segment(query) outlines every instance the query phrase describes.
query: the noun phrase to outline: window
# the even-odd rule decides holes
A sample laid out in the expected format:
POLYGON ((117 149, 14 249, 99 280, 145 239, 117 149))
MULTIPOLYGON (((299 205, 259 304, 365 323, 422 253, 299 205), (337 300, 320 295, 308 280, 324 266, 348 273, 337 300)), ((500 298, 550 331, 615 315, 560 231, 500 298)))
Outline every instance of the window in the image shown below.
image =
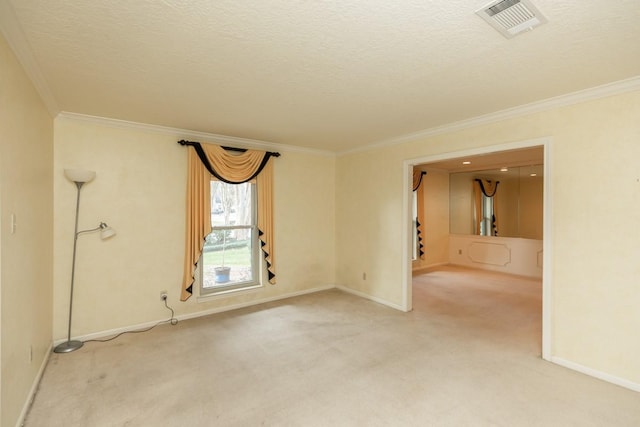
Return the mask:
POLYGON ((202 257, 201 282, 200 295, 214 294, 259 286, 259 264, 257 220, 256 186, 254 182, 249 182, 241 184, 229 184, 216 180, 211 180, 211 216, 212 232, 206 237, 202 257))
POLYGON ((495 230, 494 202, 493 197, 488 197, 484 194, 480 197, 482 197, 482 217, 480 223, 480 230, 479 235, 484 236, 488 236, 497 235, 497 230, 495 230))

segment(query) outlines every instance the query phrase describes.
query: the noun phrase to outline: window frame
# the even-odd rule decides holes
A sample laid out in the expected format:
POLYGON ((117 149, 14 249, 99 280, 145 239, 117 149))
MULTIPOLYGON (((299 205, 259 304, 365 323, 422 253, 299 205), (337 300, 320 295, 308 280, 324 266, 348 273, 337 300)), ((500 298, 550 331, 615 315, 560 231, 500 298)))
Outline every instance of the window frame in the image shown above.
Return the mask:
MULTIPOLYGON (((251 229, 250 237, 251 245, 251 263, 252 279, 213 286, 205 287, 204 275, 205 270, 204 259, 204 245, 203 248, 203 253, 198 262, 199 297, 207 297, 221 295, 242 291, 255 289, 263 287, 262 260, 260 253, 260 242, 258 232, 257 211, 258 213, 257 182, 253 180, 246 183, 250 186, 251 198, 251 224, 235 225, 217 225, 212 224, 211 233, 207 237, 213 233, 219 231, 246 229, 251 229)), ((228 184, 212 176, 211 183, 217 182, 223 185, 237 185, 235 184, 228 184)), ((213 216, 215 201, 214 196, 210 198, 211 213, 213 216)))
POLYGON ((480 222, 480 230, 479 235, 484 236, 495 236, 495 233, 493 229, 494 205, 494 201, 493 196, 487 196, 484 194, 481 195, 482 211, 482 218, 480 222))

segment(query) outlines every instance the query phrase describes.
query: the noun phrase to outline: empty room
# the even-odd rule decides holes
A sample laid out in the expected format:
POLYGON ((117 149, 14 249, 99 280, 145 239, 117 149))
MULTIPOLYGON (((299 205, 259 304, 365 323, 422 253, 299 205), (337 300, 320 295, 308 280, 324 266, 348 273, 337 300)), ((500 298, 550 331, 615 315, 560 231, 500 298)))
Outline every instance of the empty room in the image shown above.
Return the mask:
POLYGON ((382 2, 330 1, 195 1, 0 0, 0 426, 242 426, 247 425, 640 426, 640 262, 640 7, 632 1, 471 0, 382 2))
POLYGON ((542 356, 544 219, 544 189, 544 145, 458 157, 415 165, 413 169, 412 204, 412 218, 416 218, 412 232, 412 308, 448 328, 451 335, 466 334, 465 340, 475 339, 504 346, 526 358, 542 356))

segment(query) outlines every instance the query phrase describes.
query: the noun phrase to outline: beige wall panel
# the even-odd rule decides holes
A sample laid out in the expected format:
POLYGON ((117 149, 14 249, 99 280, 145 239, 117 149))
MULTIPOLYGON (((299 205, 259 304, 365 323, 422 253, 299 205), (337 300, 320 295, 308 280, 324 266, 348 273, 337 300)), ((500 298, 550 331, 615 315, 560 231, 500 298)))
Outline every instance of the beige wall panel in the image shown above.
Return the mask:
POLYGON ((542 177, 528 177, 521 180, 520 185, 519 228, 520 236, 524 238, 537 239, 542 239, 543 235, 543 186, 544 182, 542 177))
POLYGON ((0 359, 2 370, 0 376, 1 414, 0 425, 13 426, 18 421, 51 344, 52 288, 52 213, 53 199, 52 186, 53 122, 41 100, 4 39, 0 37, 0 161, 1 268, 1 294, 0 298, 1 328, 0 359), (15 232, 11 232, 12 215, 15 219, 15 232))
POLYGON ((165 319, 170 315, 158 297, 161 291, 168 290, 168 302, 179 315, 192 315, 230 306, 304 291, 333 284, 335 267, 335 196, 335 159, 330 156, 283 151, 282 157, 274 159, 275 201, 274 225, 278 285, 268 285, 256 292, 242 293, 199 302, 195 294, 186 302, 178 302, 182 274, 185 218, 186 148, 178 145, 176 136, 141 129, 113 127, 93 122, 61 117, 55 121, 55 161, 54 174, 55 194, 54 339, 61 339, 65 333, 71 263, 75 186, 64 177, 63 168, 80 167, 95 170, 98 177, 82 189, 80 229, 95 227, 99 221, 105 221, 117 230, 117 237, 102 242, 97 235, 83 235, 79 239, 76 272, 76 290, 72 335, 80 336, 165 319))

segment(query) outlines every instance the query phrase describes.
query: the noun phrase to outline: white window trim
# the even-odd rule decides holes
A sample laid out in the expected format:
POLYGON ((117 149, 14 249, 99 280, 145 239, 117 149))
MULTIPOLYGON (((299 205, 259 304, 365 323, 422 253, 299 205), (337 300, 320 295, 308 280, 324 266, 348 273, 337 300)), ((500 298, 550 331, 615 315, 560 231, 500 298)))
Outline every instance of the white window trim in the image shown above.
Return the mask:
MULTIPOLYGON (((252 235, 252 245, 253 259, 252 271, 254 275, 254 279, 250 281, 240 282, 214 288, 204 288, 203 271, 203 259, 202 254, 198 262, 194 274, 197 287, 197 301, 205 301, 246 293, 258 291, 264 288, 264 263, 261 256, 260 243, 257 226, 257 186, 255 182, 251 182, 252 189, 253 211, 252 225, 243 228, 251 228, 253 230, 252 235)), ((221 230, 242 228, 244 227, 228 226, 220 226, 216 227, 212 227, 212 232, 216 230, 221 230)))

